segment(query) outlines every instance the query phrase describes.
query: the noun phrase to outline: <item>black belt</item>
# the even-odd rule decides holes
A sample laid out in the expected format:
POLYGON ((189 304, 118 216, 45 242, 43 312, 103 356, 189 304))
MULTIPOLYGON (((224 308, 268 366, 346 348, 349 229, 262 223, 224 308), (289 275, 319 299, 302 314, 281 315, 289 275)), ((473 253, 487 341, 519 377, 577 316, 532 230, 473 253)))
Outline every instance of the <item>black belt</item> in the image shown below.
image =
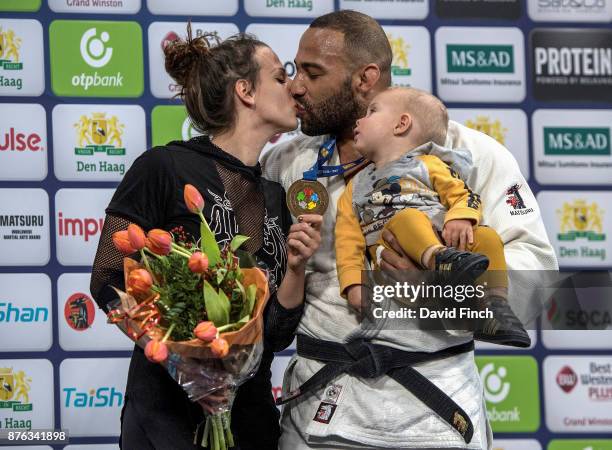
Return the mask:
POLYGON ((410 352, 372 343, 365 340, 356 340, 346 344, 316 339, 303 335, 297 335, 297 352, 299 356, 327 363, 300 387, 277 400, 277 405, 284 404, 325 385, 338 376, 345 373, 355 377, 370 378, 387 375, 399 383, 461 434, 466 443, 470 442, 474 433, 473 425, 468 415, 446 394, 411 366, 415 364, 445 358, 474 350, 474 342, 472 341, 431 353, 423 352, 410 352))

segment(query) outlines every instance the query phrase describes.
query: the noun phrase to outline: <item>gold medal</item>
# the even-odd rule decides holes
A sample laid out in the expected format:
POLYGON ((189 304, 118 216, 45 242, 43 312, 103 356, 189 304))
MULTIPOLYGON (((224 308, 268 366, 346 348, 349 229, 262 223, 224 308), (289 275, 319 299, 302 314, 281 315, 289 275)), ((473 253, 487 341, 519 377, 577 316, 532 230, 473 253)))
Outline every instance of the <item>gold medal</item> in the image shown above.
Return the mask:
POLYGON ((298 217, 302 214, 318 214, 323 215, 328 207, 329 201, 329 196, 327 191, 323 185, 317 181, 302 180, 293 183, 289 188, 286 199, 289 210, 294 217, 298 217))

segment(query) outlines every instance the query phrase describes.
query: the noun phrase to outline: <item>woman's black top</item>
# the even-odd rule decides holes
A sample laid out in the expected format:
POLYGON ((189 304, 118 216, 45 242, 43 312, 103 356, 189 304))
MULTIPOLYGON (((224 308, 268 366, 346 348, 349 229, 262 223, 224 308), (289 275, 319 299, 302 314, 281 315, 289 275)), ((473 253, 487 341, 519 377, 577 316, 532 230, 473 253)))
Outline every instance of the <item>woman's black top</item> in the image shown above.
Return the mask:
MULTIPOLYGON (((107 217, 93 268, 91 290, 99 306, 106 310, 106 304, 117 296, 109 286, 123 287, 122 257, 112 245, 112 233, 134 222, 146 230, 158 228, 198 240, 200 218, 188 210, 184 202, 183 191, 186 184, 193 184, 205 198, 204 214, 219 243, 229 242, 236 233, 252 237, 242 246, 268 267, 271 296, 264 315, 264 354, 257 374, 239 388, 232 412, 232 429, 240 449, 276 449, 280 432, 278 423, 279 415, 271 393, 271 364, 274 352, 286 348, 291 342, 303 308, 287 310, 278 303, 276 290, 283 277, 287 264, 286 238, 292 219, 286 207, 284 190, 280 185, 262 178, 259 164, 251 167, 212 144, 207 137, 198 137, 186 142, 178 141, 146 151, 134 163, 117 189, 106 211, 107 217)), ((156 449, 193 449, 193 433, 203 418, 202 408, 189 400, 185 393, 160 365, 149 362, 137 345, 132 356, 126 388, 126 404, 131 403, 130 411, 137 411, 139 428, 156 449)), ((135 431, 131 425, 129 430, 122 428, 123 433, 135 431)))

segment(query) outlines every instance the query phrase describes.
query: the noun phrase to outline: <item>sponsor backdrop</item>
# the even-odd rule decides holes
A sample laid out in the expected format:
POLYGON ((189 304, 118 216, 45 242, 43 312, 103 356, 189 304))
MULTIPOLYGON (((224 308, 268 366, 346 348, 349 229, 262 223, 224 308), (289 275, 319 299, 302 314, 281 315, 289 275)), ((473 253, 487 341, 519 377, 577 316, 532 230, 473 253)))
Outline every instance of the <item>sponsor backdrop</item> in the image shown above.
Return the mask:
MULTIPOLYGON (((487 134, 509 148, 538 199, 547 230, 564 270, 612 268, 612 30, 612 0, 125 0, 0 0, 0 429, 68 429, 72 439, 67 449, 117 449, 120 411, 124 401, 131 342, 106 322, 89 294, 89 276, 107 205, 114 189, 137 156, 151 146, 196 135, 181 104, 172 98, 178 89, 163 69, 162 44, 184 34, 186 21, 192 19, 194 33, 216 32, 221 39, 240 31, 252 32, 274 48, 291 77, 295 72, 293 59, 302 32, 314 17, 339 9, 356 9, 380 19, 393 49, 393 84, 420 88, 437 94, 448 105, 451 118, 487 134)), ((612 450, 612 317, 595 299, 611 298, 604 288, 586 293, 590 308, 559 307, 554 301, 542 320, 542 329, 532 332, 533 348, 521 352, 479 344, 477 362, 483 384, 497 449, 612 450)), ((507 187, 508 215, 530 213, 537 207, 523 202, 517 185, 507 187)), ((283 371, 294 349, 282 352, 273 363, 273 394, 279 396, 283 371)), ((269 146, 296 136, 295 132, 275 137, 269 146)), ((50 446, 18 447, 46 449, 50 446)))

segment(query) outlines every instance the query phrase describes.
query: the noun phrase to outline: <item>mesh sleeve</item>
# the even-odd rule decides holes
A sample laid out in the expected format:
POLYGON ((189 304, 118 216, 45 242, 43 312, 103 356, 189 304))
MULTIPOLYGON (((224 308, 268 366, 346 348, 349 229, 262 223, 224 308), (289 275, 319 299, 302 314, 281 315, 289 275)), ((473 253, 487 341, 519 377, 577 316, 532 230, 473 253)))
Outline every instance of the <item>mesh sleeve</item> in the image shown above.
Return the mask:
POLYGON ((106 305, 112 300, 116 299, 117 295, 111 286, 124 290, 123 259, 125 255, 115 248, 112 240, 112 236, 115 232, 127 229, 131 222, 123 218, 113 215, 107 215, 105 219, 91 274, 90 289, 92 296, 100 308, 107 312, 106 305))
POLYGON ((287 309, 280 304, 276 293, 272 294, 265 311, 264 322, 264 337, 266 345, 274 352, 278 352, 283 350, 289 346, 293 340, 303 312, 303 304, 293 309, 287 309))

